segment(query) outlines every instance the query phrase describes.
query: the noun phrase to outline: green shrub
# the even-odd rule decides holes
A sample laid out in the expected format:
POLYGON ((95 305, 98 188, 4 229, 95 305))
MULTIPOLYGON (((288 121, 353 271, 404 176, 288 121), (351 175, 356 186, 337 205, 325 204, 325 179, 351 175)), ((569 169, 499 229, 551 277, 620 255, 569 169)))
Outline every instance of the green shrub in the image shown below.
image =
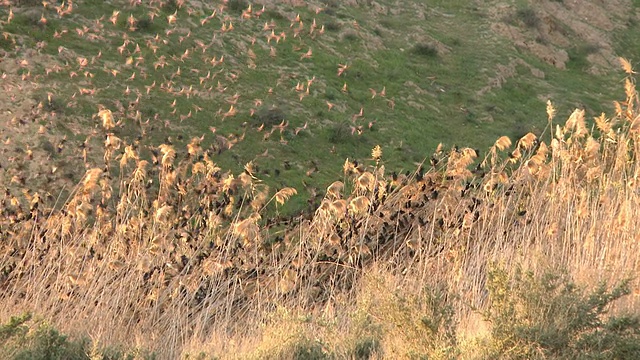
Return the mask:
POLYGON ((195 355, 187 354, 183 354, 183 356, 184 360, 217 360, 218 358, 212 355, 210 355, 204 352, 201 352, 195 355))
POLYGON ((341 37, 343 41, 347 41, 351 42, 357 40, 359 37, 356 31, 349 29, 342 33, 341 37))
POLYGON ((35 8, 30 8, 23 12, 15 15, 14 23, 15 21, 17 26, 18 25, 24 26, 26 28, 28 27, 33 28, 37 28, 41 30, 45 28, 46 24, 40 21, 43 15, 43 11, 35 8))
POLYGON ((168 0, 162 4, 162 10, 167 13, 173 13, 179 10, 180 7, 177 1, 175 0, 168 0))
POLYGON ((37 102, 42 104, 45 110, 49 112, 55 112, 59 114, 63 114, 67 108, 66 104, 64 100, 58 97, 48 97, 43 94, 38 94, 33 96, 33 100, 37 102))
POLYGON ((640 358, 640 319, 635 316, 607 316, 607 311, 612 303, 630 292, 629 281, 624 281, 610 289, 604 284, 599 285, 596 289, 588 293, 578 287, 566 276, 560 276, 548 273, 538 278, 529 272, 516 271, 515 277, 511 278, 504 269, 494 269, 488 273, 488 286, 491 302, 491 308, 485 315, 492 325, 490 358, 513 359, 619 359, 640 358))
POLYGON ((337 0, 322 0, 322 2, 327 8, 332 9, 337 9, 339 6, 340 2, 337 0))
POLYGON ((589 55, 596 53, 601 49, 597 44, 583 44, 572 47, 567 50, 569 56, 569 60, 567 63, 567 68, 579 70, 583 70, 590 65, 588 58, 589 55))
POLYGON ((154 29, 154 24, 150 17, 149 16, 145 16, 137 21, 135 25, 136 29, 136 31, 149 33, 153 31, 154 29))
POLYGON ((332 125, 328 130, 328 139, 330 143, 335 144, 343 143, 351 141, 353 138, 350 127, 347 123, 343 122, 337 122, 332 125))
POLYGON ((540 22, 540 19, 537 14, 536 11, 529 7, 524 7, 526 8, 521 8, 516 11, 516 18, 524 24, 527 28, 533 28, 537 27, 540 22))
POLYGON ((155 354, 144 351, 124 351, 112 347, 100 349, 94 348, 87 338, 74 340, 63 334, 44 322, 33 320, 31 314, 26 313, 20 316, 13 317, 5 324, 0 325, 0 359, 15 360, 86 360, 97 358, 104 360, 126 360, 141 359, 152 360, 156 358, 155 354))
POLYGON ((360 360, 364 360, 369 359, 373 356, 381 351, 381 347, 379 339, 372 337, 365 337, 356 341, 354 352, 354 358, 360 360))
POLYGON ((257 125, 263 124, 268 130, 272 125, 277 125, 287 118, 285 110, 281 107, 277 105, 263 105, 256 111, 255 116, 255 121, 257 125))
POLYGON ((438 50, 436 46, 432 44, 428 43, 415 44, 411 51, 414 54, 422 56, 427 57, 433 58, 438 56, 438 50))
POLYGON ((20 316, 11 318, 8 323, 0 326, 0 358, 5 359, 30 359, 34 360, 41 359, 63 359, 67 360, 82 359, 89 359, 86 349, 87 341, 70 341, 67 337, 45 324, 34 325, 30 323, 31 315, 25 314, 20 316))
POLYGON ((6 51, 11 51, 15 49, 16 45, 16 41, 14 37, 9 36, 7 37, 0 37, 0 49, 2 49, 6 51))
POLYGON ((40 0, 16 0, 15 2, 16 6, 25 7, 32 6, 41 7, 42 5, 42 1, 40 0))
POLYGON ((273 20, 286 20, 287 18, 286 16, 276 9, 270 8, 264 11, 266 12, 263 15, 265 18, 273 20))
POLYGON ((293 350, 292 358, 298 360, 316 360, 329 359, 332 357, 324 349, 321 343, 311 341, 307 339, 304 339, 294 345, 293 350))
POLYGON ((232 12, 234 12, 240 14, 245 10, 247 9, 249 5, 248 1, 244 0, 230 0, 228 3, 228 9, 232 12))
POLYGON ((329 20, 324 23, 325 29, 327 31, 335 32, 340 30, 342 26, 341 25, 340 23, 334 20, 329 20))

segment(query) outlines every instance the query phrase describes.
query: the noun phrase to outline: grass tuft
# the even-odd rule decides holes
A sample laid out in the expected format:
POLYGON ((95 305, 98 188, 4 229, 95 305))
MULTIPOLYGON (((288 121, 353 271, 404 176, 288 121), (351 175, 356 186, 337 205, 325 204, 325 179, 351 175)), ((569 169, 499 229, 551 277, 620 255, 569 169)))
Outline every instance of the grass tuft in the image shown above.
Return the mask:
POLYGON ((423 57, 430 58, 434 58, 438 57, 439 54, 436 45, 429 43, 420 43, 415 45, 414 45, 411 50, 412 53, 423 57))

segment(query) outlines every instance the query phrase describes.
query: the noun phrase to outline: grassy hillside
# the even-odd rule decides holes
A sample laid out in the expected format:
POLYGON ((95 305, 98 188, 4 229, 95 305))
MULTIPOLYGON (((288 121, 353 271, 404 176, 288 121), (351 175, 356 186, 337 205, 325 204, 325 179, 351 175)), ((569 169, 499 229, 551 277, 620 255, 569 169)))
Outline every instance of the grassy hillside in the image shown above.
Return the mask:
POLYGON ((5 188, 0 216, 1 353, 3 357, 33 357, 41 353, 64 358, 470 358, 633 358, 639 356, 637 216, 638 138, 638 101, 633 64, 617 55, 635 56, 636 3, 492 2, 433 1, 425 2, 267 2, 265 6, 234 1, 208 3, 195 1, 107 2, 89 0, 63 3, 12 2, 2 9, 3 128, 0 178, 5 188))
POLYGON ((530 131, 540 135, 547 121, 539 115, 548 99, 555 102, 560 115, 568 116, 575 107, 584 108, 591 117, 612 109, 609 104, 619 79, 610 73, 617 56, 638 57, 632 51, 637 32, 636 5, 629 3, 581 6, 552 1, 547 3, 442 1, 404 2, 401 6, 390 2, 268 2, 264 6, 239 0, 224 2, 172 1, 131 2, 87 1, 66 2, 10 1, 0 11, 4 23, 2 45, 6 55, 2 65, 7 107, 2 120, 9 125, 2 136, 12 144, 2 146, 9 158, 18 158, 26 148, 35 161, 28 166, 6 162, 3 180, 22 176, 68 188, 83 175, 77 168, 99 164, 100 146, 108 132, 137 148, 148 160, 159 143, 170 142, 181 148, 193 139, 224 169, 241 170, 248 162, 268 185, 277 189, 291 185, 306 196, 295 199, 291 211, 303 210, 306 198, 317 203, 316 194, 340 174, 339 159, 364 159, 376 143, 386 148, 386 160, 397 172, 412 171, 443 142, 447 148, 456 145, 485 149, 498 136, 520 137, 530 131), (111 111, 114 125, 104 128, 98 115, 101 110, 111 111), (600 15, 587 22, 581 21, 585 8, 600 15), (88 160, 78 155, 86 149, 88 160))

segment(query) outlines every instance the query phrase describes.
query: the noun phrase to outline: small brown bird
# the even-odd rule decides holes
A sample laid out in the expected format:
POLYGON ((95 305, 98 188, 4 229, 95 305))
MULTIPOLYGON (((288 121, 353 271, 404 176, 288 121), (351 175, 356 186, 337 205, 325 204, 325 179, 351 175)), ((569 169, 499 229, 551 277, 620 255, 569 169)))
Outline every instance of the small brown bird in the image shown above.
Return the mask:
POLYGON ((305 54, 301 55, 300 60, 305 59, 310 59, 312 55, 312 50, 310 47, 309 49, 305 54))
POLYGON ((393 110, 395 107, 395 103, 394 99, 388 99, 387 101, 387 105, 393 110))
POLYGON ((363 117, 363 109, 361 106, 360 112, 356 114, 353 115, 351 120, 353 121, 351 122, 355 122, 358 118, 363 117))
POLYGON ((336 104, 331 103, 328 101, 326 101, 327 107, 328 105, 328 107, 329 112, 335 105, 336 104))
POLYGON ((224 114, 223 115, 223 119, 233 116, 237 114, 237 110, 234 107, 234 105, 231 105, 229 110, 224 114))
POLYGON ((342 76, 349 67, 347 64, 338 64, 338 68, 337 75, 338 77, 342 76))
POLYGON ((172 14, 167 16, 167 20, 169 24, 174 24, 177 20, 177 10, 172 14))
POLYGON ((298 135, 299 132, 303 130, 307 129, 308 125, 308 122, 304 122, 306 123, 301 127, 297 127, 295 128, 294 135, 298 135))

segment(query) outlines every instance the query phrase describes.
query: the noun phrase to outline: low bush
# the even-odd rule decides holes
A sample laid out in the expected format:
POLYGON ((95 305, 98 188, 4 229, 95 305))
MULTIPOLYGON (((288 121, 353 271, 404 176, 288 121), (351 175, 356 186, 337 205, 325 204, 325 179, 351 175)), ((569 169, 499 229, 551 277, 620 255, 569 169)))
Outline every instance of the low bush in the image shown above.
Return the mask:
POLYGON ((228 9, 232 12, 238 13, 240 14, 241 13, 248 8, 249 5, 248 1, 244 0, 231 0, 227 2, 228 9))
POLYGON ((607 313, 613 302, 630 293, 628 280, 609 288, 604 283, 589 291, 579 288, 568 276, 546 273, 536 278, 532 272, 516 271, 515 276, 511 278, 504 269, 495 269, 488 272, 488 289, 491 302, 490 308, 485 315, 492 327, 489 351, 485 354, 490 358, 513 359, 621 359, 640 358, 640 319, 636 316, 611 316, 607 313))
POLYGON ((155 354, 142 351, 124 351, 113 348, 100 349, 86 338, 80 339, 74 339, 62 334, 45 322, 34 320, 31 314, 26 313, 21 315, 12 317, 6 324, 0 324, 0 358, 8 360, 87 360, 91 359, 114 360, 128 360, 139 359, 152 360, 156 358, 155 354))
POLYGON ((277 125, 286 120, 287 116, 285 110, 281 107, 277 105, 263 105, 256 111, 255 116, 255 123, 258 125, 264 124, 264 126, 268 128, 273 125, 277 125))
POLYGON ((28 313, 24 315, 13 317, 5 324, 0 326, 0 358, 5 359, 31 359, 35 360, 42 359, 88 360, 89 358, 86 351, 87 341, 72 341, 66 336, 45 324, 36 324, 31 321, 32 317, 28 313))
POLYGON ((414 45, 413 48, 412 47, 411 52, 417 55, 425 57, 433 58, 438 56, 438 51, 437 47, 433 44, 429 43, 421 43, 414 45))
POLYGON ((533 28, 537 27, 540 22, 540 19, 536 11, 529 7, 524 7, 526 8, 521 8, 516 11, 516 18, 521 22, 528 28, 533 28))

